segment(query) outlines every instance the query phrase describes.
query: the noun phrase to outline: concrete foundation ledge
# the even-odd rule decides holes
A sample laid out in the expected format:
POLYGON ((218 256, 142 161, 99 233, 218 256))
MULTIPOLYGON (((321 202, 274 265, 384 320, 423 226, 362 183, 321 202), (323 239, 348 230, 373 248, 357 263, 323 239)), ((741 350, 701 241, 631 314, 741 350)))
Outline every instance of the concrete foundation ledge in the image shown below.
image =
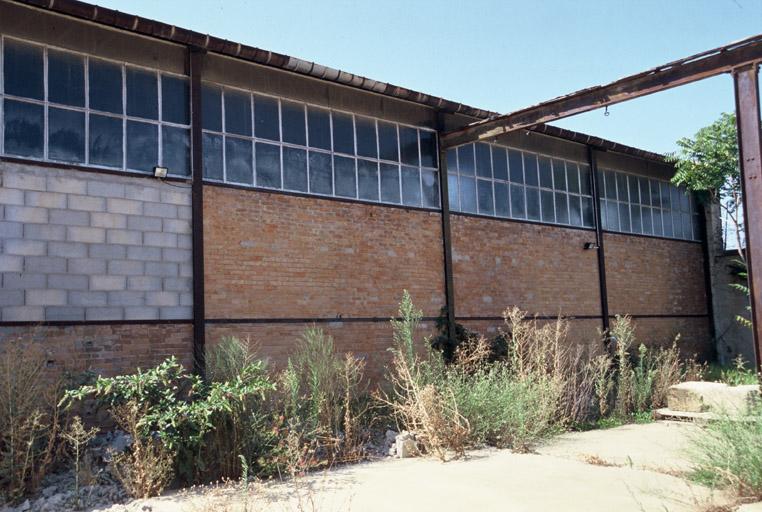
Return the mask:
POLYGON ((735 415, 742 414, 748 414, 755 405, 760 403, 760 385, 753 385, 731 386, 723 383, 709 382, 684 382, 670 387, 667 396, 667 409, 677 412, 690 413, 723 413, 735 415))

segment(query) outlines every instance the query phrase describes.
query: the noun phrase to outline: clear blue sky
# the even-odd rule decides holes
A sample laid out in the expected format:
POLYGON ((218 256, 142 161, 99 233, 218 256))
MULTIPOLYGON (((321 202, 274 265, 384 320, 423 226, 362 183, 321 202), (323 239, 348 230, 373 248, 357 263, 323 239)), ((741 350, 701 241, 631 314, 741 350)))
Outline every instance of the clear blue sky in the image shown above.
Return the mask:
MULTIPOLYGON (((266 49, 273 50, 383 81, 494 111, 507 112, 585 87, 602 83, 762 32, 762 0, 579 0, 573 1, 425 0, 279 0, 273 1, 217 0, 95 0, 98 4, 266 49)), ((654 151, 673 151, 678 137, 689 136, 723 112, 734 109, 731 77, 722 76, 609 108, 608 118, 601 110, 560 121, 557 125, 654 151)))

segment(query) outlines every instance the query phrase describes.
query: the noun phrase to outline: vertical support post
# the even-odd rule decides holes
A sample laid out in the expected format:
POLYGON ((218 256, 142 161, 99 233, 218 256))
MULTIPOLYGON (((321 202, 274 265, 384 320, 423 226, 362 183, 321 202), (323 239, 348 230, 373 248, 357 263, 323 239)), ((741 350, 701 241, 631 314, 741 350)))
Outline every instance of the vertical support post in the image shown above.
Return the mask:
POLYGON ((733 71, 735 89, 736 117, 740 167, 742 182, 746 256, 752 318, 752 328, 757 372, 762 370, 762 304, 760 300, 762 292, 762 271, 753 266, 762 260, 762 137, 760 115, 760 102, 757 64, 733 71))
POLYGON ((201 80, 204 51, 193 47, 189 47, 190 101, 191 123, 191 157, 192 179, 191 190, 192 212, 192 247, 193 287, 193 358, 194 370, 198 375, 205 376, 205 317, 204 284, 203 209, 203 165, 202 142, 201 97, 201 80))
MULTIPOLYGON (((604 236, 603 234, 600 196, 600 181, 598 177, 597 158, 596 149, 592 146, 588 146, 588 161, 590 169, 591 179, 591 188, 593 199, 593 208, 595 220, 598 271, 599 281, 599 292, 601 308, 602 326, 603 332, 607 333, 609 329, 609 315, 605 263, 604 236)), ((608 335, 605 335, 606 344, 608 341, 608 335)))
POLYGON ((454 346, 456 330, 455 325, 455 311, 454 288, 452 261, 451 228, 450 224, 449 195, 447 161, 447 151, 442 147, 440 136, 445 127, 443 114, 439 113, 437 120, 437 143, 439 160, 440 194, 444 263, 445 291, 447 318, 447 331, 450 344, 454 346))

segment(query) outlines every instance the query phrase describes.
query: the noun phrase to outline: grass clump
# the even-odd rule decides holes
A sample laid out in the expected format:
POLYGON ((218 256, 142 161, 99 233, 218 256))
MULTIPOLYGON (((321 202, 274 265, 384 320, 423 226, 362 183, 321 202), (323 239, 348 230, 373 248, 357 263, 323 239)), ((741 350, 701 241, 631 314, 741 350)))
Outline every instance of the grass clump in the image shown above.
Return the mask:
POLYGON ((723 366, 716 364, 709 365, 706 376, 707 380, 717 382, 725 383, 731 386, 748 385, 755 385, 760 383, 759 376, 754 370, 748 367, 742 355, 738 355, 733 361, 731 366, 723 366))

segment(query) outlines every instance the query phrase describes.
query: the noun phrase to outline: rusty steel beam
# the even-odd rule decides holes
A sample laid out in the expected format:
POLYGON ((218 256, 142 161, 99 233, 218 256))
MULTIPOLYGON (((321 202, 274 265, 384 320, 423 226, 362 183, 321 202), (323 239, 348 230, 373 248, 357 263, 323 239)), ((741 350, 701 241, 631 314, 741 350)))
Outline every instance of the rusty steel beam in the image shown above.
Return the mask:
POLYGON ((762 134, 760 116, 759 69, 757 64, 734 71, 736 115, 741 175, 742 179, 747 270, 750 294, 756 367, 758 371, 762 370, 762 269, 754 267, 758 264, 762 264, 762 134))
POLYGON ((730 72, 739 67, 762 61, 762 34, 747 39, 672 62, 647 71, 623 78, 609 84, 591 87, 507 114, 474 123, 442 135, 441 142, 445 148, 495 137, 513 131, 560 119, 662 91, 721 74, 730 72))

